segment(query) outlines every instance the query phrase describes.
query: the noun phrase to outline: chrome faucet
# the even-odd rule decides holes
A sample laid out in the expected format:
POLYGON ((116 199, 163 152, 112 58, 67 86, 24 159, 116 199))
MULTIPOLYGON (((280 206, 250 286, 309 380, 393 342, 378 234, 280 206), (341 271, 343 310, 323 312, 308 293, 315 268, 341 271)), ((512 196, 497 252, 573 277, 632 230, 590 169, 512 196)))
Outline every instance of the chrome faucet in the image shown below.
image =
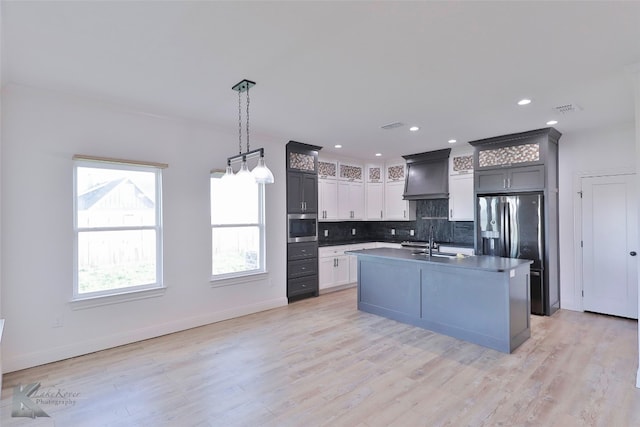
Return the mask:
POLYGON ((428 254, 430 258, 431 257, 433 253, 434 239, 434 235, 433 237, 434 232, 434 228, 432 224, 430 227, 429 238, 429 250, 428 254))

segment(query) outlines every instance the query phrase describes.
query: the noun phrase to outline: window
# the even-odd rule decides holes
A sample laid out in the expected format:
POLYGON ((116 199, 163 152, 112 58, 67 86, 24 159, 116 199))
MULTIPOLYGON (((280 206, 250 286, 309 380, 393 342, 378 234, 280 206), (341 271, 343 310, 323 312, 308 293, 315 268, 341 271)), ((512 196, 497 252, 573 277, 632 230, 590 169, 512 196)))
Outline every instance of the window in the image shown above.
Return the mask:
POLYGON ((264 185, 256 183, 250 180, 248 182, 233 178, 229 180, 222 180, 222 173, 212 173, 210 181, 211 199, 212 251, 212 276, 213 280, 221 279, 265 272, 264 263, 265 232, 264 219, 264 185))
POLYGON ((140 164, 85 160, 82 156, 74 156, 74 212, 76 264, 74 282, 74 299, 113 295, 132 291, 162 288, 161 175, 161 167, 140 164))

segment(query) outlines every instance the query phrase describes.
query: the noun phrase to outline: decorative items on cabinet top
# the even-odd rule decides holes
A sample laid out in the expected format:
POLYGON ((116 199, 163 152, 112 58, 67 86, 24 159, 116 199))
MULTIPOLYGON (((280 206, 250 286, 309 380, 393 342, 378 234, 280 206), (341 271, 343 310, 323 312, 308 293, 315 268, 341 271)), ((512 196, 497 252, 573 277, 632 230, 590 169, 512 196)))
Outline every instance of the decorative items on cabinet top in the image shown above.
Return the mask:
POLYGON ((318 153, 323 147, 293 141, 289 141, 286 146, 287 156, 287 171, 294 171, 315 174, 318 172, 318 153))
POLYGON ((400 181, 404 181, 405 177, 406 165, 404 164, 395 164, 387 166, 387 177, 386 175, 387 182, 400 181))
POLYGON ((457 174, 472 173, 473 171, 473 153, 468 153, 470 154, 458 155, 452 156, 452 168, 450 172, 453 174, 457 174))
POLYGON ((382 176, 382 166, 378 165, 367 165, 367 182, 374 183, 381 182, 383 181, 382 176))
POLYGON ((550 127, 530 131, 473 141, 468 142, 475 148, 475 165, 477 169, 487 169, 516 166, 521 166, 545 163, 550 152, 549 143, 557 145, 562 134, 555 129, 550 127))
POLYGON ((325 178, 333 179, 337 179, 337 162, 333 161, 329 161, 319 160, 318 163, 318 172, 319 178, 327 179, 325 178))

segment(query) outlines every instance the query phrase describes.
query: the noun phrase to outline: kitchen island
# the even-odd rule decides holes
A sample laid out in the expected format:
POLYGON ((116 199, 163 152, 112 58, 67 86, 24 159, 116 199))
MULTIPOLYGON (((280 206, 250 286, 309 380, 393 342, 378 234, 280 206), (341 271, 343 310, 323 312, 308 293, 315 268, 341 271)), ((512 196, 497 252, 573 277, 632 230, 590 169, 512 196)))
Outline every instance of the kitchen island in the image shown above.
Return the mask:
POLYGON ((530 293, 529 260, 484 256, 446 257, 436 253, 433 257, 412 249, 377 248, 345 252, 358 257, 358 309, 491 348, 508 354, 530 337, 530 293))

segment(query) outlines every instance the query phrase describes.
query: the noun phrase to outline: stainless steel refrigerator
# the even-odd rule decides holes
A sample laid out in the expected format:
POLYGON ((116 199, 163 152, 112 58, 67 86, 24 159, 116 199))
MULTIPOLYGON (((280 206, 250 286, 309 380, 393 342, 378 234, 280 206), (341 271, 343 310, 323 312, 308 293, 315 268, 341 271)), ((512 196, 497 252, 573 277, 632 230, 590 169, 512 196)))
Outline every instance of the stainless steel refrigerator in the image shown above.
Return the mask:
POLYGON ((531 299, 531 313, 536 314, 545 314, 545 302, 548 298, 549 287, 545 281, 544 226, 543 193, 529 193, 529 194, 478 196, 477 201, 478 234, 477 239, 478 249, 480 254, 532 260, 530 279, 531 299))

